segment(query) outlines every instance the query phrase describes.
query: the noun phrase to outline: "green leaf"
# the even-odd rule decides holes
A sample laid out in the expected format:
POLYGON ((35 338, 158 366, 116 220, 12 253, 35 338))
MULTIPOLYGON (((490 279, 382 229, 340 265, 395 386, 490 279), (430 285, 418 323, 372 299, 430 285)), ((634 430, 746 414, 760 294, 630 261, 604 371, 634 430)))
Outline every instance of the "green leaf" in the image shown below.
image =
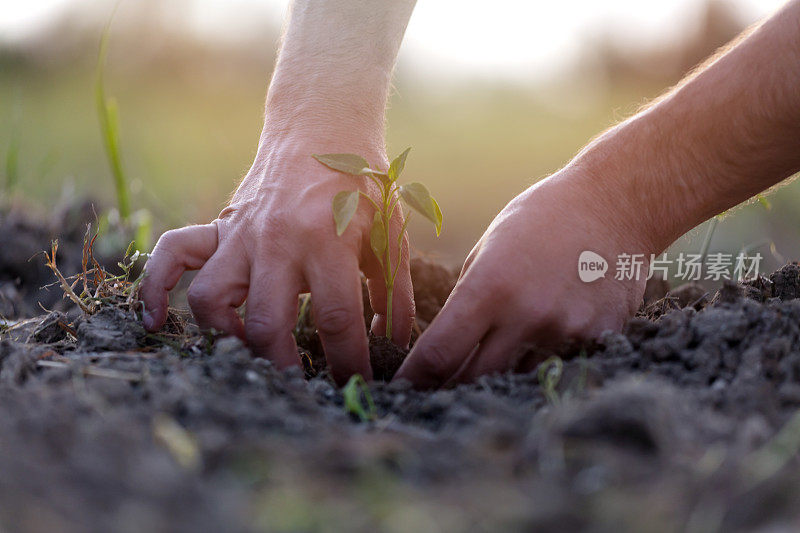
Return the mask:
POLYGON ((355 175, 361 175, 368 174, 372 172, 367 161, 363 158, 354 154, 330 154, 318 155, 314 154, 313 157, 326 166, 334 170, 348 174, 355 175))
POLYGON ((342 191, 336 194, 332 202, 334 220, 336 225, 337 236, 341 236, 346 229, 350 221, 358 208, 359 196, 359 192, 357 191, 342 191))
POLYGON ((373 170, 368 174, 370 174, 374 177, 380 180, 380 181, 384 186, 388 185, 392 182, 389 177, 387 173, 379 171, 373 170))
POLYGON ((427 188, 422 184, 418 182, 412 182, 412 183, 401 186, 399 188, 402 199, 411 207, 430 220, 435 226, 437 236, 441 234, 442 221, 443 217, 439 205, 430 194, 427 188))
POLYGON ((390 181, 393 182, 397 180, 400 176, 404 168, 406 159, 411 148, 409 147, 392 161, 387 174, 390 181))
POLYGON ((344 402, 344 408, 346 412, 357 416, 364 422, 377 418, 377 412, 375 404, 369 389, 363 377, 359 374, 354 374, 348 381, 342 391, 344 402))
POLYGON ((383 260, 387 247, 386 234, 383 222, 379 212, 375 212, 372 227, 370 233, 370 245, 375 255, 383 266, 383 260))

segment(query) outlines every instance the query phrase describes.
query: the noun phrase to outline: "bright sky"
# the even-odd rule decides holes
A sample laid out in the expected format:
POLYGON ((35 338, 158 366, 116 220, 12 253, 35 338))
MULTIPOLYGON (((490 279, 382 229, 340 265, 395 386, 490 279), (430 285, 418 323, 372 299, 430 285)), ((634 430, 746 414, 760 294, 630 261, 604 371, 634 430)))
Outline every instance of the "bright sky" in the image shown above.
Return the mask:
MULTIPOLYGON (((556 69, 558 62, 572 56, 586 37, 604 32, 625 37, 638 45, 658 44, 678 37, 696 17, 703 2, 696 0, 539 0, 418 0, 401 53, 401 61, 424 71, 526 78, 535 72, 556 69)), ((231 28, 257 30, 259 20, 274 20, 282 17, 290 0, 183 0, 186 5, 193 5, 191 24, 205 34, 221 37, 231 34, 231 28)), ((0 0, 0 37, 15 39, 46 26, 53 17, 74 4, 76 0, 0 0)), ((783 4, 784 0, 722 0, 735 6, 745 21, 754 21, 770 13, 783 4)), ((89 0, 99 10, 110 10, 116 0, 89 0)), ((180 0, 168 0, 173 11, 180 0)), ((123 11, 125 3, 137 0, 122 0, 123 11)))

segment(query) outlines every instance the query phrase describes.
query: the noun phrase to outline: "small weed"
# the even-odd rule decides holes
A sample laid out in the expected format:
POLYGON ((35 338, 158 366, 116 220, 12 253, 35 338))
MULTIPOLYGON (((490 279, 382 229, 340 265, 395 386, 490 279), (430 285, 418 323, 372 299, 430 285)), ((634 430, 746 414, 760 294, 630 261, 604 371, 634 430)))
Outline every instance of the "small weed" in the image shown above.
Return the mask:
POLYGON ((558 356, 552 356, 540 364, 538 370, 538 379, 544 395, 550 404, 557 405, 561 402, 556 388, 561 378, 563 367, 563 361, 558 356))
POLYGON ((367 176, 378 186, 381 192, 380 204, 376 202, 364 192, 357 189, 339 192, 333 199, 333 213, 337 234, 341 237, 358 208, 359 201, 362 196, 374 207, 373 221, 370 233, 370 247, 381 265, 387 294, 386 311, 387 323, 385 337, 392 339, 392 305, 394 284, 400 264, 403 240, 410 217, 411 211, 403 221, 396 243, 398 262, 393 266, 391 259, 392 245, 389 234, 389 223, 401 199, 407 206, 423 215, 434 224, 437 236, 441 233, 442 214, 438 204, 423 184, 416 182, 398 186, 397 181, 403 170, 410 147, 392 161, 387 172, 372 169, 366 159, 354 154, 335 154, 313 155, 319 162, 332 169, 346 174, 367 176))
POLYGON ((377 419, 377 411, 372 396, 365 380, 360 374, 354 374, 348 381, 343 390, 344 404, 344 408, 347 413, 357 416, 360 420, 365 422, 377 419))
POLYGON ((114 275, 105 270, 95 259, 93 253, 93 246, 98 233, 91 234, 91 225, 87 230, 84 240, 82 260, 82 271, 77 275, 66 277, 61 273, 57 265, 58 240, 52 242, 50 253, 44 252, 46 264, 53 272, 66 297, 73 301, 85 314, 94 314, 103 304, 120 305, 132 310, 138 306, 137 294, 139 285, 144 276, 144 270, 136 279, 130 280, 135 264, 141 259, 146 258, 148 254, 143 254, 133 249, 134 243, 130 244, 122 261, 118 263, 122 274, 114 275))

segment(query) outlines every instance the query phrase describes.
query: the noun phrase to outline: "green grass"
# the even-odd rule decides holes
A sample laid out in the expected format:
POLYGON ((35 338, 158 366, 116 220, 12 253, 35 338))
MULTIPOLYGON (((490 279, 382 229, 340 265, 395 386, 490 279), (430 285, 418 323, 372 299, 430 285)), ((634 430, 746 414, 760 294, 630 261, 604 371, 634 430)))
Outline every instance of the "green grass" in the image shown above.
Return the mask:
POLYGON ((110 19, 103 32, 100 42, 97 64, 95 74, 95 99, 103 143, 112 174, 116 195, 117 207, 121 221, 126 224, 130 221, 131 213, 128 179, 124 170, 121 159, 118 108, 116 100, 106 96, 104 80, 111 26, 110 19))

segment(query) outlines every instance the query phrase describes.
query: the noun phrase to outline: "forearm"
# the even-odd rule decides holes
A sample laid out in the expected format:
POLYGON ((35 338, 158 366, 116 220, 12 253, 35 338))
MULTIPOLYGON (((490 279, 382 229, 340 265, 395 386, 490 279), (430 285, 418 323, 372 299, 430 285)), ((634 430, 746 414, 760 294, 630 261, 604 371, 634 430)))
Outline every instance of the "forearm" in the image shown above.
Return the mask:
POLYGON ((795 0, 758 27, 731 49, 643 112, 609 131, 587 147, 571 164, 587 169, 594 189, 611 196, 609 205, 618 205, 627 226, 642 225, 647 236, 642 245, 643 251, 658 253, 695 225, 749 198, 800 170, 800 1, 795 0))
MULTIPOLYGON (((392 71, 403 35, 416 0, 294 0, 267 98, 265 135, 301 130, 306 134, 317 132, 334 140, 339 136, 367 139, 382 146, 384 135, 384 115, 392 71)), ((340 147, 352 151, 362 147, 340 147)))

